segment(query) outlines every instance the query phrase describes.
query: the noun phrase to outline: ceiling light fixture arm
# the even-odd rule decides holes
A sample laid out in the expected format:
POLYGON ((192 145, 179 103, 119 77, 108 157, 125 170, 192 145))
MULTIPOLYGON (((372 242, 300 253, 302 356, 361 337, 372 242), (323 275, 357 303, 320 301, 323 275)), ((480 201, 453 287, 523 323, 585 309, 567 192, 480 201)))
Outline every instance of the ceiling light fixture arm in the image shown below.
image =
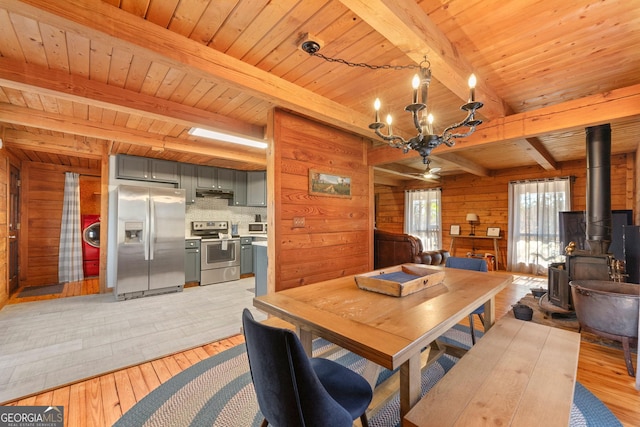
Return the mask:
MULTIPOLYGON (((398 135, 386 135, 382 134, 380 130, 386 126, 383 122, 377 122, 369 125, 369 128, 373 130, 376 134, 378 136, 382 139, 388 142, 389 145, 394 148, 402 148, 407 146, 408 142, 402 137, 398 135)), ((410 149, 406 148, 405 153, 410 149)))
POLYGON ((461 110, 467 111, 467 116, 463 121, 453 124, 445 128, 443 132, 443 141, 447 146, 452 147, 455 143, 454 138, 462 138, 471 135, 475 130, 478 125, 482 124, 482 120, 475 119, 476 110, 482 107, 482 103, 474 101, 475 102, 470 102, 461 106, 461 110), (468 131, 464 133, 454 133, 453 131, 462 127, 469 127, 468 131))

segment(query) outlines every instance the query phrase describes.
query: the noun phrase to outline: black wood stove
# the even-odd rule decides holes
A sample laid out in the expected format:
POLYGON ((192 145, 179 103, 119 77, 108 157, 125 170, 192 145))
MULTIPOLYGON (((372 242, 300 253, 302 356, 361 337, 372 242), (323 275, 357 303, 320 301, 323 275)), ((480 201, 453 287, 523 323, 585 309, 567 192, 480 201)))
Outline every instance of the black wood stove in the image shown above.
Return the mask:
POLYGON ((573 280, 612 280, 614 260, 613 255, 608 252, 611 241, 612 220, 611 201, 611 129, 609 124, 586 128, 586 139, 587 187, 586 202, 587 206, 586 217, 586 249, 578 249, 566 255, 565 263, 554 263, 549 268, 548 284, 549 300, 552 304, 570 311, 573 307, 569 282, 573 280))

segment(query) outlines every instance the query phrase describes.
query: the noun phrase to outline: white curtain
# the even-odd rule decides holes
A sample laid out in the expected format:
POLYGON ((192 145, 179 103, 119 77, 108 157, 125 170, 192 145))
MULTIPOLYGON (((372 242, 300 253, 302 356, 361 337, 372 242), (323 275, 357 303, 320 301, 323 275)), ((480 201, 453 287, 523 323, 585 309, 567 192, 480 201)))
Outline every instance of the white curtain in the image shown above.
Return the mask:
POLYGON ((68 172, 65 175, 65 181, 61 229, 59 249, 58 280, 62 283, 82 280, 84 278, 83 271, 82 238, 80 211, 80 203, 79 174, 68 172))
POLYGON ((412 235, 419 238, 422 242, 424 250, 436 250, 441 248, 442 237, 441 216, 441 189, 431 189, 429 190, 409 190, 405 191, 405 208, 404 233, 412 235))
POLYGON ((553 262, 562 262, 563 248, 560 248, 559 227, 559 212, 571 210, 571 185, 570 178, 560 178, 551 180, 509 182, 509 219, 507 265, 508 271, 542 275, 547 274, 549 264, 553 262))

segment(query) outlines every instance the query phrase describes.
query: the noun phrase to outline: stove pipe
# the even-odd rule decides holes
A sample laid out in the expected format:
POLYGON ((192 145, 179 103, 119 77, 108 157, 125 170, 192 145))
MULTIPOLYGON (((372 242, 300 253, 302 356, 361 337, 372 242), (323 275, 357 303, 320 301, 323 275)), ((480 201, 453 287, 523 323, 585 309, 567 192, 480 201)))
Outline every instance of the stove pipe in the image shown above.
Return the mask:
POLYGON ((611 206, 611 132, 610 123, 586 128, 586 161, 587 165, 586 218, 586 241, 592 255, 601 255, 607 253, 611 242, 612 217, 611 206))

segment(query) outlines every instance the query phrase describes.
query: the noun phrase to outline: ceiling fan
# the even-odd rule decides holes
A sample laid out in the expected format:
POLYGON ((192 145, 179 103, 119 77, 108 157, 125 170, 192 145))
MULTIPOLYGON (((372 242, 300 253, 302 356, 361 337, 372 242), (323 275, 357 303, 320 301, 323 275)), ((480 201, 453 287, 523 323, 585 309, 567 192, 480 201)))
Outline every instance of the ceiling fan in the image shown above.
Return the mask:
POLYGON ((412 175, 420 177, 426 179, 441 179, 440 175, 436 174, 442 169, 439 167, 435 167, 431 168, 430 165, 430 160, 428 160, 426 166, 426 168, 424 172, 417 173, 413 173, 409 174, 412 175))

